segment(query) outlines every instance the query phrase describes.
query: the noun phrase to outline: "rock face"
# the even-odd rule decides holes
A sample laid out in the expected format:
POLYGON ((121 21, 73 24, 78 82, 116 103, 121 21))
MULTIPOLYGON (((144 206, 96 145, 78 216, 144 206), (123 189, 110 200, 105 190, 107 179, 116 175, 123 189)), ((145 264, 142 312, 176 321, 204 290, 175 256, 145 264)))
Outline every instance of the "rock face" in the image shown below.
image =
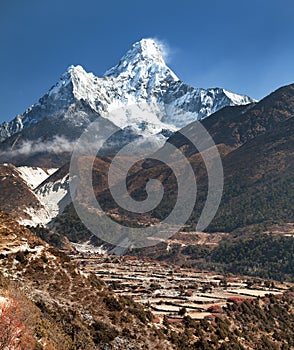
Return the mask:
MULTIPOLYGON (((117 147, 123 142, 151 136, 163 143, 166 138, 179 129, 193 121, 205 118, 225 106, 242 105, 254 102, 250 97, 231 93, 221 88, 202 89, 190 86, 181 81, 170 68, 166 65, 159 45, 153 39, 143 39, 133 45, 116 66, 108 70, 103 77, 99 78, 91 73, 87 73, 81 66, 70 66, 57 82, 39 101, 9 123, 5 122, 0 127, 0 133, 1 149, 8 153, 13 150, 12 159, 17 159, 18 153, 24 154, 22 148, 26 146, 27 153, 41 153, 43 149, 49 147, 37 147, 40 141, 53 142, 46 152, 55 153, 70 152, 73 146, 69 143, 64 151, 63 147, 57 152, 59 143, 56 137, 61 136, 70 141, 76 140, 89 124, 98 118, 102 118, 106 125, 122 129, 115 142, 117 147), (149 113, 141 113, 147 103, 149 113), (114 111, 124 107, 124 112, 119 114, 114 111), (137 106, 134 113, 133 105, 137 106)), ((30 165, 37 165, 33 161, 30 165)))

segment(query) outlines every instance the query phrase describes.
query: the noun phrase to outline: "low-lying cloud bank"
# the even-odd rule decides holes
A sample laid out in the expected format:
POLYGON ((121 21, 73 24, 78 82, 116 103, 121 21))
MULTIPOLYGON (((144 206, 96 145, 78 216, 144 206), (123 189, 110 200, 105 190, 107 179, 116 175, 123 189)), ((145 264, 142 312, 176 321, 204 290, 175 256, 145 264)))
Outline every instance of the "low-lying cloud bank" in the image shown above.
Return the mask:
POLYGON ((0 152, 0 156, 6 158, 11 158, 24 155, 22 156, 32 155, 45 152, 58 154, 66 152, 72 152, 75 146, 76 142, 74 141, 70 141, 63 136, 55 136, 52 140, 44 141, 40 139, 32 141, 31 140, 23 141, 10 149, 0 152))

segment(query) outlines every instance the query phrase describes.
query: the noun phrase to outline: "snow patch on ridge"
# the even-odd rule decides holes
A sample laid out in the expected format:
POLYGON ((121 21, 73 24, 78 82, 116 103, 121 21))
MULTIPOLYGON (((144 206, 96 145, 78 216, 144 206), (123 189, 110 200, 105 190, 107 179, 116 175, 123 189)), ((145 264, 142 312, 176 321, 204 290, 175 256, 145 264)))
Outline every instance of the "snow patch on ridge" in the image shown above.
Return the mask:
POLYGON ((51 175, 56 171, 58 170, 57 168, 43 169, 44 168, 34 167, 25 166, 21 166, 16 168, 19 173, 21 178, 28 184, 30 188, 34 189, 36 188, 51 175))
POLYGON ((102 245, 98 247, 91 244, 90 241, 88 241, 84 243, 75 243, 71 242, 71 243, 76 250, 81 253, 86 253, 101 254, 105 254, 109 251, 102 245))
POLYGON ((45 223, 47 223, 50 221, 63 211, 66 205, 70 203, 69 184, 69 175, 66 175, 61 179, 55 182, 48 182, 43 185, 36 190, 35 193, 41 203, 46 209, 48 216, 45 223))
MULTIPOLYGON (((35 180, 31 186, 32 187, 32 191, 39 201, 41 206, 37 208, 31 207, 26 208, 24 211, 30 218, 20 218, 19 223, 23 225, 35 226, 40 225, 46 225, 59 214, 62 213, 66 205, 70 203, 69 182, 69 175, 64 176, 63 178, 54 182, 46 182, 42 185, 44 174, 40 170, 40 168, 35 169, 35 170, 39 176, 35 180), (34 190, 33 189, 38 182, 41 181, 41 185, 34 190)), ((23 172, 27 175, 28 179, 31 180, 30 175, 35 172, 32 172, 27 169, 23 172)), ((49 171, 51 174, 57 169, 49 169, 49 171)), ((31 168, 29 167, 22 167, 25 168, 31 168)), ((46 178, 48 177, 48 173, 46 178)))
MULTIPOLYGON (((224 89, 223 90, 224 94, 232 101, 232 104, 241 105, 248 104, 248 99, 245 98, 248 96, 245 96, 233 93, 228 91, 224 89)), ((252 99, 252 102, 257 102, 257 101, 252 99)))
POLYGON ((24 218, 26 219, 22 218, 21 219, 17 221, 22 225, 36 227, 34 226, 40 225, 42 226, 47 223, 52 219, 49 214, 45 207, 36 209, 29 207, 24 210, 25 213, 29 215, 30 219, 24 218))

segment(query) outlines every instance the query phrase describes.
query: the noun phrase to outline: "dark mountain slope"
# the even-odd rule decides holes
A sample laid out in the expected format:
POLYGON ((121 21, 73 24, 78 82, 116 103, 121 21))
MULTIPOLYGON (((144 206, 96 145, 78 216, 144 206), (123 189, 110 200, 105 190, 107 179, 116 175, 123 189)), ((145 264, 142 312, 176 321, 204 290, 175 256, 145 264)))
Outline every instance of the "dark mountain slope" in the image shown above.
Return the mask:
MULTIPOLYGON (((211 231, 230 231, 250 224, 292 222, 293 218, 293 130, 294 96, 294 85, 292 84, 276 91, 255 105, 231 107, 225 108, 204 120, 203 124, 212 135, 216 143, 223 162, 225 187, 221 205, 215 218, 208 228, 211 231)), ((142 215, 133 214, 118 207, 111 197, 106 181, 108 165, 98 160, 93 175, 95 192, 100 203, 104 209, 119 219, 132 222, 139 220, 148 223, 165 218, 170 212, 175 202, 177 194, 177 184, 170 168, 161 162, 150 160, 138 163, 130 171, 127 179, 127 183, 130 195, 137 200, 144 200, 146 196, 145 188, 147 181, 151 178, 160 179, 165 189, 165 194, 161 203, 154 211, 142 215), (104 186, 100 186, 102 177, 104 186)), ((206 169, 201 156, 181 135, 177 133, 168 140, 177 146, 186 154, 194 170, 197 181, 197 202, 192 216, 188 224, 193 231, 206 199, 207 191, 207 176, 206 169)), ((192 141, 194 131, 197 124, 193 123, 183 129, 189 131, 192 141)), ((82 171, 83 167, 82 161, 80 165, 82 171)))
MULTIPOLYGON (((294 159, 293 155, 294 145, 293 141, 294 129, 294 85, 292 84, 276 91, 255 105, 238 107, 227 107, 204 120, 203 124, 215 140, 223 161, 225 187, 221 205, 215 218, 208 229, 214 231, 230 231, 238 227, 258 223, 289 222, 293 221, 293 181, 294 159)), ((165 195, 162 202, 156 210, 146 215, 147 222, 153 218, 163 219, 170 212, 176 199, 177 185, 171 169, 158 161, 147 160, 141 164, 141 169, 131 172, 127 181, 130 194, 136 199, 141 200, 146 198, 145 186, 149 178, 159 178, 165 187, 165 195)), ((177 133, 168 140, 179 148, 188 156, 196 175, 198 188, 195 210, 189 223, 193 229, 205 202, 207 189, 207 173, 202 158, 188 141, 177 133)), ((125 219, 134 217, 129 213, 118 208, 107 190, 97 196, 109 211, 117 210, 125 219)), ((197 128, 197 124, 193 123, 182 130, 187 130, 191 139, 198 137, 192 134, 197 128)))
POLYGON ((217 214, 209 229, 230 231, 240 226, 245 226, 250 224, 265 223, 272 223, 293 222, 294 204, 294 117, 276 125, 275 129, 260 136, 255 138, 229 154, 224 158, 223 162, 225 178, 225 188, 221 204, 217 214))
MULTIPOLYGON (((277 124, 293 116, 294 114, 294 84, 282 87, 260 101, 260 102, 244 106, 225 107, 219 111, 202 121, 203 125, 212 137, 216 145, 223 144, 233 148, 236 148, 259 135, 275 128, 277 124)), ((197 152, 188 140, 181 136, 181 130, 171 136, 168 141, 179 148, 183 149, 186 155, 190 155, 197 152)), ((193 127, 194 123, 192 123, 182 129, 183 132, 188 135, 191 140, 194 140, 196 136, 195 133, 196 128, 193 127)))

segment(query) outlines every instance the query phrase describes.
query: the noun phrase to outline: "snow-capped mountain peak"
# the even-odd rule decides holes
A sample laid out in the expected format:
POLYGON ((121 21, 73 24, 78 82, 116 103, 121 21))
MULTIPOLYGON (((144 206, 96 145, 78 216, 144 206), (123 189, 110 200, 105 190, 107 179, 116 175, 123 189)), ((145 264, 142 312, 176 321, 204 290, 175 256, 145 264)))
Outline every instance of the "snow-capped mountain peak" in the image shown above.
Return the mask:
POLYGON ((82 66, 78 65, 77 66, 71 65, 61 77, 57 83, 49 90, 48 95, 51 96, 58 94, 63 90, 61 89, 71 84, 71 88, 74 95, 77 99, 81 99, 81 98, 85 99, 87 97, 84 90, 90 89, 89 88, 95 78, 95 76, 91 73, 87 73, 82 66))
POLYGON ((242 105, 247 104, 253 101, 249 101, 248 97, 246 96, 233 93, 225 89, 223 89, 224 94, 228 97, 227 98, 231 100, 232 105, 242 105))
POLYGON ((85 79, 94 74, 88 73, 87 73, 83 67, 79 65, 73 66, 75 65, 72 65, 67 68, 66 72, 62 75, 60 80, 67 82, 78 82, 85 79))
MULTIPOLYGON (((158 136, 164 141, 163 135, 168 135, 183 127, 192 121, 205 118, 225 106, 246 104, 254 101, 247 96, 234 94, 222 89, 217 88, 207 89, 195 88, 182 82, 166 64, 164 60, 164 50, 161 44, 152 39, 143 39, 133 44, 117 65, 107 71, 103 77, 98 77, 91 73, 86 72, 82 66, 70 66, 53 87, 39 101, 9 123, 0 124, 0 142, 4 141, 13 135, 34 126, 34 137, 48 139, 49 135, 54 141, 57 135, 67 137, 71 140, 79 136, 90 123, 97 118, 102 117, 123 130, 129 135, 129 130, 141 137, 158 136), (147 117, 142 111, 147 103, 151 112, 147 117)), ((25 140, 30 140, 32 136, 29 132, 25 132, 25 140)))
POLYGON ((151 75, 158 75, 159 80, 167 79, 174 81, 178 81, 179 79, 176 75, 166 64, 163 57, 163 53, 161 47, 159 43, 152 39, 142 39, 132 45, 131 49, 124 55, 117 65, 108 70, 103 76, 120 77, 135 77, 143 79, 151 75))

